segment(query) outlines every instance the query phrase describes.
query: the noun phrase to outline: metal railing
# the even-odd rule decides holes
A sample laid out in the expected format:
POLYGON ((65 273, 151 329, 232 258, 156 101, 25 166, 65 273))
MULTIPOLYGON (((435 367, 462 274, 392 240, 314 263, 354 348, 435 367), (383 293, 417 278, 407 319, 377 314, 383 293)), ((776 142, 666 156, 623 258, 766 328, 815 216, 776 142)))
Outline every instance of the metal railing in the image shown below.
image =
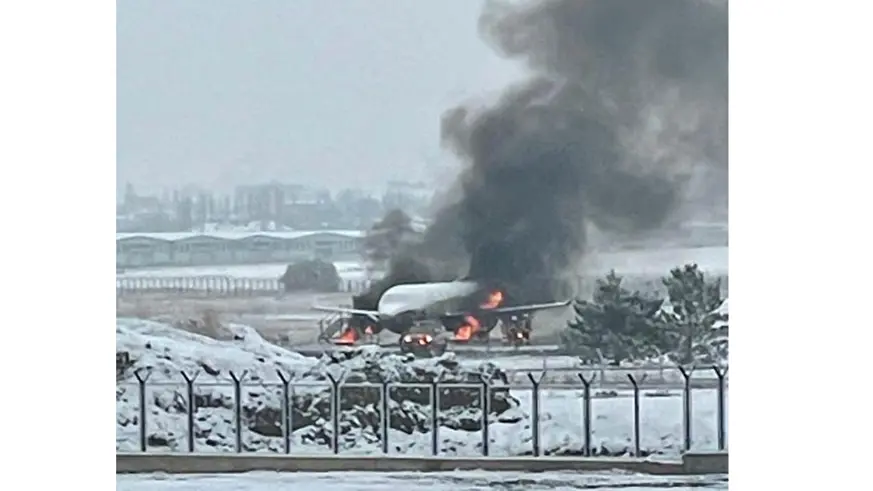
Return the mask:
POLYGON ((719 373, 710 366, 688 369, 671 364, 661 363, 659 364, 647 364, 630 367, 620 367, 604 365, 590 366, 583 365, 559 367, 514 369, 508 368, 503 370, 509 383, 519 385, 527 384, 529 373, 541 373, 547 383, 565 385, 576 383, 580 373, 591 379, 592 388, 615 390, 630 390, 633 386, 629 376, 645 385, 644 389, 657 390, 683 389, 686 382, 686 376, 681 370, 691 370, 696 377, 689 382, 694 389, 718 389, 720 381, 719 374, 724 378, 724 384, 728 382, 728 370, 719 366, 719 373))
MULTIPOLYGON (((284 290, 280 281, 272 278, 249 278, 219 275, 169 277, 159 276, 134 276, 116 277, 116 295, 132 295, 148 293, 166 293, 237 297, 254 296, 274 296, 282 294, 284 290)), ((650 278, 646 277, 641 278, 627 277, 625 281, 629 288, 647 291, 657 291, 663 288, 660 277, 650 278)), ((367 291, 372 281, 368 279, 356 279, 354 280, 341 280, 338 286, 339 291, 355 294, 367 291)), ((580 276, 576 278, 575 295, 584 297, 593 290, 597 278, 580 276)), ((727 276, 721 276, 725 293, 727 276)))
MULTIPOLYGON (((291 436, 295 428, 295 414, 301 414, 301 404, 311 409, 316 403, 302 401, 302 396, 328 396, 327 413, 317 417, 330 427, 324 433, 333 455, 341 452, 341 439, 350 429, 343 426, 343 413, 353 408, 371 407, 372 424, 383 454, 389 454, 391 447, 392 409, 410 401, 428 401, 430 420, 418 431, 430 433, 430 454, 440 455, 440 429, 447 427, 443 413, 457 407, 474 408, 478 413, 477 431, 482 435, 478 446, 485 457, 491 453, 490 429, 497 417, 491 407, 522 390, 530 391, 531 456, 549 455, 550 450, 542 445, 542 407, 545 396, 553 395, 555 391, 575 391, 581 401, 581 439, 582 444, 575 454, 590 456, 599 454, 593 443, 593 400, 605 396, 596 391, 605 387, 624 388, 615 382, 597 384, 597 370, 582 370, 575 373, 575 383, 556 384, 548 381, 547 373, 527 373, 525 385, 505 379, 492 381, 483 377, 478 383, 459 383, 437 380, 420 383, 398 383, 387 381, 375 383, 347 383, 342 378, 327 374, 324 382, 300 382, 277 370, 278 382, 265 382, 259 377, 248 378, 249 372, 236 373, 231 370, 223 380, 198 383, 199 373, 179 372, 180 382, 153 382, 149 371, 137 370, 133 375, 136 382, 117 384, 117 399, 125 387, 137 390, 137 415, 130 421, 116 423, 125 427, 132 423, 138 427, 138 451, 147 452, 150 446, 167 446, 161 443, 150 444, 148 427, 152 414, 148 406, 162 397, 171 399, 165 405, 185 416, 186 452, 197 452, 198 421, 206 418, 216 403, 209 398, 222 388, 232 390, 233 451, 238 453, 252 451, 243 442, 244 431, 255 432, 249 426, 258 423, 245 404, 252 387, 267 389, 280 398, 277 436, 281 438, 281 449, 271 450, 289 454, 295 451, 291 436), (171 388, 172 395, 148 394, 148 388, 171 388), (198 399, 203 406, 198 409, 198 399)), ((726 419, 727 367, 680 367, 675 370, 680 374, 681 383, 670 386, 681 391, 681 403, 682 449, 692 450, 692 413, 693 391, 700 389, 716 390, 715 426, 718 450, 725 450, 727 443, 726 419)), ((632 400, 631 411, 633 445, 628 449, 635 457, 645 454, 640 442, 642 431, 641 407, 642 391, 651 389, 646 374, 623 373, 632 400)), ((264 405, 265 394, 260 394, 259 404, 264 405)), ((664 389, 660 384, 653 389, 664 389)))
MULTIPOLYGON (((197 295, 213 297, 242 297, 279 296, 284 294, 284 287, 278 279, 260 278, 242 278, 226 276, 144 277, 116 277, 116 296, 128 296, 144 294, 164 293, 186 295, 197 295)), ((364 280, 342 280, 338 286, 339 292, 358 293, 366 290, 369 286, 369 282, 364 280)))

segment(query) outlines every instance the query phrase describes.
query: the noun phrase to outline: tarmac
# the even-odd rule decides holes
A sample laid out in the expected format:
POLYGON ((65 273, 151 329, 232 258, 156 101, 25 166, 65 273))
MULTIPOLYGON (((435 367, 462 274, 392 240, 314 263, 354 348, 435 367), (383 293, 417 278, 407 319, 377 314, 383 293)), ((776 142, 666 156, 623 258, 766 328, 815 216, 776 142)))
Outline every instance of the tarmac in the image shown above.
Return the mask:
MULTIPOLYGON (((351 304, 351 295, 347 293, 324 294, 306 293, 278 296, 213 298, 162 293, 145 293, 119 296, 116 301, 116 316, 149 319, 173 324, 193 320, 200 320, 210 316, 215 318, 221 323, 237 323, 252 326, 267 339, 297 351, 320 353, 335 349, 329 345, 318 344, 319 322, 327 316, 310 308, 313 304, 338 306, 351 304)), ((560 331, 572 317, 572 308, 541 311, 534 315, 531 340, 532 345, 554 345, 560 331)), ((512 347, 502 346, 497 328, 491 335, 491 347, 480 345, 452 345, 449 350, 458 352, 483 351, 487 353, 498 351, 513 351, 512 347)), ((389 349, 399 341, 399 334, 384 332, 379 335, 379 342, 389 349)), ((547 347, 538 349, 547 351, 547 347)))

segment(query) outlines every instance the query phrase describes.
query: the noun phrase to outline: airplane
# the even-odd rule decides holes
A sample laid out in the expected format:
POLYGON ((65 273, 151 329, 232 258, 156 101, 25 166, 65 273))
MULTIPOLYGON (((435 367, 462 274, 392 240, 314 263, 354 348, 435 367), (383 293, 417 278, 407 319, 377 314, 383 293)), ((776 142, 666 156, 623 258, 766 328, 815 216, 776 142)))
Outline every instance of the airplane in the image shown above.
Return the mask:
POLYGON ((337 344, 353 345, 366 334, 375 334, 384 329, 402 336, 400 346, 402 351, 428 347, 436 339, 435 332, 411 332, 416 325, 437 324, 453 335, 448 341, 464 343, 476 339, 486 339, 499 320, 503 328, 504 338, 514 345, 528 343, 530 336, 532 314, 537 311, 569 306, 571 300, 503 307, 504 295, 501 290, 489 290, 476 281, 453 281, 396 285, 386 290, 379 299, 376 310, 313 305, 313 310, 348 316, 348 321, 340 336, 333 341, 337 344))

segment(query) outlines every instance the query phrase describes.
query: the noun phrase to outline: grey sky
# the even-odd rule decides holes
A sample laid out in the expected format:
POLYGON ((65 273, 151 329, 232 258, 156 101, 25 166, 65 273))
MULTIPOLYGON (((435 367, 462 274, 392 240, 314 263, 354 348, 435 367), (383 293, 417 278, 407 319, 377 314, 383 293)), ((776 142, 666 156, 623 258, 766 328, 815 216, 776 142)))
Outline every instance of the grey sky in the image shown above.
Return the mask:
POLYGON ((334 186, 378 186, 390 178, 429 178, 452 159, 439 149, 439 122, 442 111, 462 100, 491 93, 518 77, 518 68, 497 56, 479 39, 476 24, 482 2, 473 0, 261 0, 250 2, 227 0, 143 1, 117 1, 117 185, 129 180, 143 190, 193 183, 225 189, 237 184, 275 180, 334 186))

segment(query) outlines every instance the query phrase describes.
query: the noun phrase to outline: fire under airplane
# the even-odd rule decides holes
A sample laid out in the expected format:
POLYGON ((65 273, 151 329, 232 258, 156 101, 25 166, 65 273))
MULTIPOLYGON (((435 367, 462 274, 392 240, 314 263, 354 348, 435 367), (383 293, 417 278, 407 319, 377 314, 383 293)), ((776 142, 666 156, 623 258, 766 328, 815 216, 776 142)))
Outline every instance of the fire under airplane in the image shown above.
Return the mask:
POLYGON ((366 334, 375 334, 384 329, 401 335, 401 350, 429 349, 431 344, 438 339, 435 330, 428 332, 413 332, 415 326, 437 324, 452 336, 445 341, 462 342, 487 338, 500 320, 505 340, 516 345, 527 343, 530 337, 532 314, 538 311, 566 307, 571 300, 512 306, 504 305, 505 296, 502 290, 489 289, 474 281, 441 282, 397 285, 386 290, 379 299, 376 310, 369 310, 343 307, 313 306, 314 310, 333 313, 344 317, 346 321, 334 343, 352 346, 366 334))

